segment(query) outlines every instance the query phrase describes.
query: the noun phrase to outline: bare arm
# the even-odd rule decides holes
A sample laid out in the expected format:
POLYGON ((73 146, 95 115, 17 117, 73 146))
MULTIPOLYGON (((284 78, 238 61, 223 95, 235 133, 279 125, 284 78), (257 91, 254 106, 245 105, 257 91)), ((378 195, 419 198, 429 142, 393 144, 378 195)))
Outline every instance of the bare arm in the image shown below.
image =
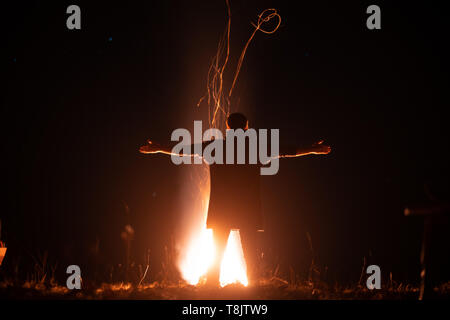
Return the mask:
POLYGON ((327 154, 331 152, 331 147, 323 144, 324 140, 322 140, 318 142, 309 147, 297 149, 298 150, 284 150, 280 153, 279 158, 288 158, 304 156, 314 154, 327 154))
POLYGON ((169 155, 173 155, 172 150, 173 146, 164 146, 160 144, 148 140, 146 145, 141 146, 139 150, 140 153, 145 154, 153 154, 160 153, 169 155))
MULTIPOLYGON (((200 158, 200 155, 192 153, 188 154, 187 152, 186 154, 180 153, 175 153, 172 151, 174 146, 176 145, 176 143, 172 143, 172 145, 162 145, 154 142, 150 140, 148 140, 146 145, 141 146, 139 150, 140 153, 145 154, 155 154, 159 153, 168 155, 181 156, 189 156, 194 157, 199 156, 200 158)), ((194 148, 192 144, 190 147, 191 153, 194 148)))

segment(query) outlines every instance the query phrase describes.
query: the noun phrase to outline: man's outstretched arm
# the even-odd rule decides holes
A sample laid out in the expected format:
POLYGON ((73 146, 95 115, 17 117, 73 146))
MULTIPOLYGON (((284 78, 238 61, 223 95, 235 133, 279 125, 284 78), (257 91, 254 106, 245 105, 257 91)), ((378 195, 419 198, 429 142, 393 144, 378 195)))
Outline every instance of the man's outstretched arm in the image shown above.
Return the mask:
POLYGON ((331 152, 331 147, 327 145, 323 144, 324 140, 322 140, 318 142, 309 147, 300 148, 295 150, 294 149, 288 150, 281 150, 279 157, 280 158, 286 158, 297 157, 315 154, 320 155, 327 154, 331 152))
POLYGON ((145 154, 156 154, 158 153, 177 156, 189 156, 194 157, 198 156, 201 157, 201 156, 192 152, 193 149, 194 151, 194 145, 190 145, 188 149, 192 151, 188 153, 175 153, 174 154, 173 149, 176 144, 177 143, 173 143, 173 145, 162 145, 154 142, 150 140, 148 140, 146 145, 141 146, 139 150, 140 153, 145 154))
POLYGON ((148 140, 146 145, 141 146, 139 150, 140 153, 147 154, 153 154, 160 153, 169 155, 173 155, 174 154, 172 151, 173 146, 164 146, 155 142, 148 140))

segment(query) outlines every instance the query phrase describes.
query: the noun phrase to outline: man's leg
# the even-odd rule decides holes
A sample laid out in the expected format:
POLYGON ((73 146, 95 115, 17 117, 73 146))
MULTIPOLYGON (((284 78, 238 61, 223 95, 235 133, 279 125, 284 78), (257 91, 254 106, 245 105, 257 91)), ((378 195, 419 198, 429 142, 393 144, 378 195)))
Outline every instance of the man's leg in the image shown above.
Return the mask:
POLYGON ((219 285, 220 275, 220 267, 221 263, 227 243, 230 231, 230 228, 214 228, 213 231, 213 236, 215 247, 215 255, 214 260, 207 275, 207 283, 214 286, 219 285))
POLYGON ((244 256, 246 261, 247 269, 247 275, 250 285, 256 284, 258 280, 258 253, 259 249, 258 240, 258 232, 253 229, 242 229, 238 232, 240 232, 241 241, 243 249, 244 256))

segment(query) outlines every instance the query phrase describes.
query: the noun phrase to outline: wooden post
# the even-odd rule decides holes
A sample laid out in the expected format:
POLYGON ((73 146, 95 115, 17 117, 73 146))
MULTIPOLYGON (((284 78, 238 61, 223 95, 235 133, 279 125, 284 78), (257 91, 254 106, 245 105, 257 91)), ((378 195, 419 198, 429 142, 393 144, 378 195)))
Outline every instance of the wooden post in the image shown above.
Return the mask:
POLYGON ((433 295, 433 286, 435 285, 432 281, 430 276, 432 260, 430 249, 432 245, 432 240, 433 219, 438 216, 441 216, 450 212, 450 204, 440 204, 432 206, 409 208, 405 208, 404 213, 405 216, 424 216, 424 227, 420 257, 421 269, 420 276, 421 280, 420 289, 419 300, 430 299, 433 295))

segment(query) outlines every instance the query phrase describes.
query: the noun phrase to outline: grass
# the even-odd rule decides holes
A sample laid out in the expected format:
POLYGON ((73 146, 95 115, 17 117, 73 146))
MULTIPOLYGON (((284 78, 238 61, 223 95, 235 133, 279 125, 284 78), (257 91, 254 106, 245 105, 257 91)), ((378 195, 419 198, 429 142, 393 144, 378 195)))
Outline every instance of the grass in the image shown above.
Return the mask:
MULTIPOLYGON (((379 290, 370 290, 359 285, 351 286, 341 286, 337 284, 331 286, 322 282, 312 283, 308 281, 303 283, 289 284, 285 279, 262 279, 259 284, 254 286, 244 287, 240 285, 230 285, 223 288, 212 288, 200 285, 195 287, 182 282, 169 284, 156 281, 148 284, 138 285, 127 282, 107 283, 96 285, 84 283, 81 290, 70 290, 63 286, 54 282, 29 280, 22 283, 6 280, 0 282, 0 297, 12 299, 166 299, 170 300, 175 299, 191 300, 202 299, 241 300, 278 299, 299 299, 368 300, 375 300, 384 299, 397 300, 402 299, 413 300, 418 298, 419 288, 403 283, 394 283, 379 290)), ((450 299, 450 281, 435 289, 438 296, 443 299, 450 299)))
MULTIPOLYGON (((368 290, 362 278, 356 283, 351 285, 345 285, 327 280, 327 268, 321 270, 312 259, 308 274, 301 276, 291 267, 284 274, 280 270, 280 264, 273 265, 261 264, 263 271, 259 283, 246 288, 240 285, 230 285, 223 288, 212 288, 202 285, 195 286, 189 285, 180 279, 172 254, 166 248, 166 258, 162 263, 164 268, 158 273, 149 274, 151 269, 149 257, 144 265, 137 265, 133 263, 127 269, 122 265, 106 266, 99 273, 95 273, 96 279, 82 279, 82 290, 69 290, 65 285, 65 270, 58 282, 55 277, 58 268, 58 264, 50 259, 47 252, 39 253, 31 257, 32 263, 27 272, 20 268, 19 260, 11 260, 9 271, 0 268, 0 298, 15 299, 171 299, 195 300, 200 299, 219 299, 224 300, 241 299, 245 300, 272 299, 295 299, 372 300, 386 299, 393 300, 416 300, 419 296, 419 288, 413 284, 396 282, 391 278, 383 284, 381 290, 368 290)), ((450 281, 434 289, 438 298, 446 299, 450 298, 450 281)))

